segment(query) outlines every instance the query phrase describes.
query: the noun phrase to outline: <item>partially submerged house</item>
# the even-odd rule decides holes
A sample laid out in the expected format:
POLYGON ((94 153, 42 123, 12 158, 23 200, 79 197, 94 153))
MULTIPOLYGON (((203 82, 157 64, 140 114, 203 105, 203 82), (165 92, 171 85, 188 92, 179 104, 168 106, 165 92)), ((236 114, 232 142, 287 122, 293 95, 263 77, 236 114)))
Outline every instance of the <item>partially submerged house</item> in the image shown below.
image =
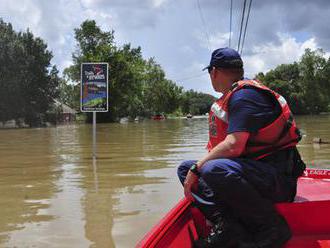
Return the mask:
POLYGON ((62 123, 71 122, 76 120, 76 117, 77 111, 65 104, 58 101, 59 100, 53 99, 54 100, 54 104, 57 110, 57 122, 62 123))

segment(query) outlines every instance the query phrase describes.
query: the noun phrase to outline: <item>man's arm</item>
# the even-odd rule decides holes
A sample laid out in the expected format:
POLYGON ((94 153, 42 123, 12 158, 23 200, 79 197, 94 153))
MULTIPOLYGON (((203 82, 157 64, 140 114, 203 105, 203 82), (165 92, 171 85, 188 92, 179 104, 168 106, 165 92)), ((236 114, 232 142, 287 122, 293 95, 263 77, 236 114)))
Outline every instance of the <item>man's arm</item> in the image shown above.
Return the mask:
MULTIPOLYGON (((220 143, 216 146, 203 158, 197 162, 197 167, 199 171, 207 161, 220 158, 227 158, 238 157, 242 154, 245 149, 246 144, 249 137, 250 133, 246 132, 234 132, 226 136, 225 140, 220 143)), ((189 171, 186 178, 184 185, 184 194, 188 199, 193 200, 192 196, 191 191, 196 189, 198 182, 198 177, 193 172, 189 171)))
POLYGON ((200 170, 206 161, 211 160, 219 158, 229 158, 238 157, 242 154, 245 149, 246 144, 250 134, 249 132, 233 132, 235 133, 228 134, 225 139, 212 149, 205 157, 198 161, 197 166, 200 170))

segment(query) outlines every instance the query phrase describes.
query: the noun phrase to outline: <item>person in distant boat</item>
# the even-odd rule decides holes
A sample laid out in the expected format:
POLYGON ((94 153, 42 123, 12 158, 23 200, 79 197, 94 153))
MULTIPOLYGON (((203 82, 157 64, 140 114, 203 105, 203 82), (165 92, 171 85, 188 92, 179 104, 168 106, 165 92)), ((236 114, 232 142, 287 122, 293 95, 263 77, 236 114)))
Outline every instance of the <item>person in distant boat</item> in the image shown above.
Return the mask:
POLYGON ((255 80, 243 79, 243 62, 238 52, 230 48, 220 48, 213 51, 210 63, 207 67, 213 88, 223 95, 212 105, 209 115, 209 141, 207 147, 209 151, 202 159, 185 161, 178 167, 178 175, 181 182, 184 186, 184 195, 195 203, 205 215, 208 220, 214 224, 209 236, 195 242, 195 247, 257 247, 261 248, 280 247, 290 239, 291 233, 285 219, 278 214, 273 206, 275 202, 292 202, 296 194, 297 178, 303 173, 305 166, 296 148, 301 136, 287 103, 283 97, 255 80))

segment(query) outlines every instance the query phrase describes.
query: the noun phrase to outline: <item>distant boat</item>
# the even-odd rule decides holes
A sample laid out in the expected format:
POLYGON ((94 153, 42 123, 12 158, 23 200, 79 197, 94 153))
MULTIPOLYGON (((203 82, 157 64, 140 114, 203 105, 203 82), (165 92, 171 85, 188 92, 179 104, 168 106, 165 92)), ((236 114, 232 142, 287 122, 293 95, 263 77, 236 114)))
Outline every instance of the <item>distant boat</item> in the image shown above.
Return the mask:
POLYGON ((193 115, 189 113, 190 114, 187 114, 186 118, 190 118, 188 119, 193 118, 193 115))
POLYGON ((142 120, 142 117, 137 116, 134 120, 136 122, 138 122, 142 120))
POLYGON ((164 120, 165 118, 166 117, 162 114, 156 114, 158 115, 153 115, 152 118, 154 120, 164 120))
POLYGON ((129 119, 128 117, 122 117, 124 118, 120 118, 119 123, 124 124, 128 123, 129 119))

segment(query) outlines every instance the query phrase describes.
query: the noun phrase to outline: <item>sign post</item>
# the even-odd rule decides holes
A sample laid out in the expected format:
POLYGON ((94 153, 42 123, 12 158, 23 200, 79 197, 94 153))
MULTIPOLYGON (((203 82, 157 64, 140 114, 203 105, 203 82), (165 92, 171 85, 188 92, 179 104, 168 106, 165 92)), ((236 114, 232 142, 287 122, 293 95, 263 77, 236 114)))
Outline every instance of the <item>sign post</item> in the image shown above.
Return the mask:
POLYGON ((96 158, 96 112, 108 112, 108 63, 82 63, 81 66, 81 112, 93 112, 93 158, 96 158))
POLYGON ((94 110, 93 115, 93 157, 96 158, 96 113, 94 110))

